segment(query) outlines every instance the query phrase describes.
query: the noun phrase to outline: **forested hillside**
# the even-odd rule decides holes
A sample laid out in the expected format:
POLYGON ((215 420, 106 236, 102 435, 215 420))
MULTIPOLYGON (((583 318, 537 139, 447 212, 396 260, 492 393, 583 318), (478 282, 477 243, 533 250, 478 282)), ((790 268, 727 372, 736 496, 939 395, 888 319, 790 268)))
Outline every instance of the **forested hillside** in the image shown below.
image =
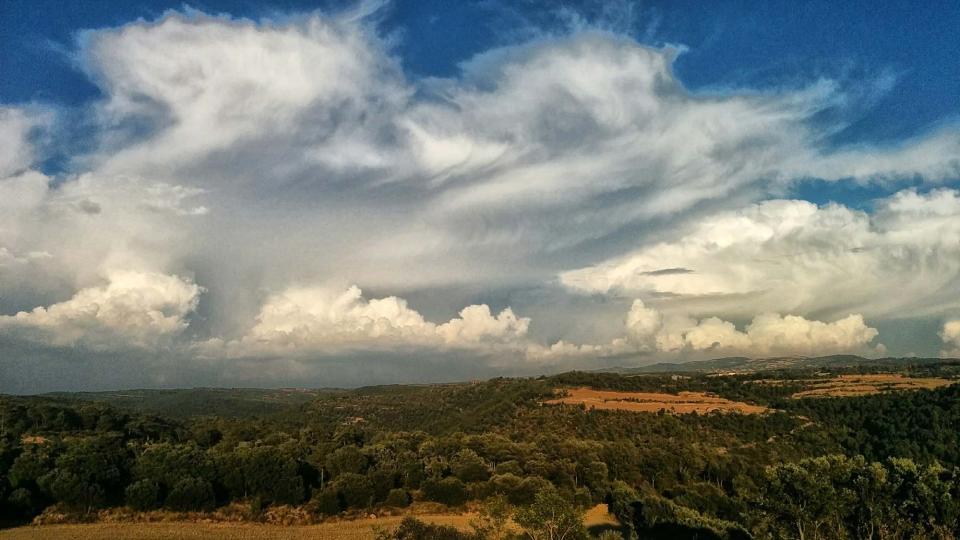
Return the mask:
MULTIPOLYGON (((255 520, 270 508, 293 504, 313 520, 427 503, 484 509, 485 523, 473 537, 496 537, 497 516, 512 515, 515 522, 533 532, 550 516, 573 514, 598 503, 607 503, 624 527, 615 534, 650 538, 955 538, 960 530, 960 391, 955 364, 923 364, 899 369, 903 377, 941 377, 948 384, 931 390, 891 391, 856 397, 793 398, 802 389, 858 368, 780 371, 724 376, 685 374, 633 376, 576 372, 535 379, 502 379, 460 384, 373 387, 354 390, 268 394, 263 391, 217 391, 217 403, 233 403, 242 414, 225 415, 215 406, 202 410, 212 391, 0 397, 0 498, 4 519, 13 524, 55 511, 76 520, 93 519, 98 508, 127 507, 133 510, 210 511, 225 505, 243 505, 245 519, 255 520), (763 414, 638 412, 543 404, 561 390, 574 387, 671 393, 700 392, 767 407, 763 414)), ((408 521, 394 534, 396 538, 455 537, 462 534, 408 521)), ((571 525, 574 536, 586 533, 571 525)))

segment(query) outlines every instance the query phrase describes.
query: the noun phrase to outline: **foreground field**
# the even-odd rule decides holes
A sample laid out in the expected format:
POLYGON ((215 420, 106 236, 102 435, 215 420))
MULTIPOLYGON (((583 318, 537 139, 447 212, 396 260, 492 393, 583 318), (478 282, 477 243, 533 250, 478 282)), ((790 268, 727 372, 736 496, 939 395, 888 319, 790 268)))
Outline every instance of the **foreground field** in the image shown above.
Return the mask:
POLYGON ((676 394, 644 392, 629 392, 598 390, 587 388, 577 388, 565 391, 563 396, 545 402, 549 404, 585 405, 588 409, 619 410, 642 412, 655 412, 662 410, 677 414, 696 413, 706 413, 715 411, 734 412, 745 414, 756 414, 768 411, 765 407, 734 401, 700 392, 680 392, 676 394))
MULTIPOLYGON (((204 523, 182 522, 140 523, 109 523, 66 525, 25 526, 0 532, 0 538, 12 540, 41 538, 59 540, 81 540, 107 538, 114 540, 189 540, 205 538, 228 538, 234 540, 280 540, 309 538, 343 540, 368 540, 374 538, 377 529, 392 529, 399 525, 403 517, 385 517, 300 526, 287 526, 240 523, 204 523)), ((437 524, 451 525, 464 530, 468 528, 473 515, 433 515, 417 516, 421 520, 437 524)))
POLYGON ((831 379, 820 381, 808 381, 812 383, 809 389, 793 394, 792 398, 819 397, 852 397, 875 394, 886 392, 908 390, 933 389, 949 385, 955 382, 947 379, 937 378, 918 378, 906 377, 901 374, 872 374, 854 375, 840 375, 831 379))
MULTIPOLYGON (((186 540, 213 538, 228 538, 232 540, 276 540, 299 539, 364 540, 373 539, 377 531, 383 529, 389 530, 397 527, 403 518, 402 516, 391 516, 324 523, 316 525, 290 526, 238 523, 159 522, 151 523, 108 523, 61 525, 25 526, 7 530, 0 530, 0 539, 11 540, 44 538, 54 540, 86 540, 108 538, 115 540, 186 540)), ((459 514, 438 514, 416 515, 418 519, 429 523, 453 526, 461 530, 469 530, 476 513, 459 514)), ((614 517, 608 513, 606 505, 598 505, 585 513, 584 522, 587 527, 615 527, 619 525, 614 517)))

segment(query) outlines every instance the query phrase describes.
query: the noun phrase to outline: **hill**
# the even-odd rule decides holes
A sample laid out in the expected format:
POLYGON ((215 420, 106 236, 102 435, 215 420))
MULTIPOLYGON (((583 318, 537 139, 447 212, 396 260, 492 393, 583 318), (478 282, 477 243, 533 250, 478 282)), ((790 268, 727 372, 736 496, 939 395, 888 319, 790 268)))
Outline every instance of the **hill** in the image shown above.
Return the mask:
POLYGON ((959 364, 959 359, 923 358, 912 357, 871 359, 853 355, 832 355, 817 357, 778 357, 755 359, 743 357, 729 357, 680 363, 658 363, 646 366, 605 368, 597 371, 628 374, 663 373, 753 373, 765 371, 774 371, 831 368, 865 367, 880 369, 892 369, 904 367, 944 364, 959 364))

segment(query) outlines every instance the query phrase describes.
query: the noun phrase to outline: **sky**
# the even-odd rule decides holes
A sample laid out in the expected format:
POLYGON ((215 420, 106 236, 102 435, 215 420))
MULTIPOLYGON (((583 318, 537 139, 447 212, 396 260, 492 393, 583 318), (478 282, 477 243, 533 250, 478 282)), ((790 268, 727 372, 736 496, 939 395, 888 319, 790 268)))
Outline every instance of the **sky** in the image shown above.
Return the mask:
POLYGON ((955 2, 498 2, 160 2, 10 0, 0 3, 0 393, 199 386, 318 387, 457 380, 736 356, 960 356, 960 55, 960 9, 955 2))

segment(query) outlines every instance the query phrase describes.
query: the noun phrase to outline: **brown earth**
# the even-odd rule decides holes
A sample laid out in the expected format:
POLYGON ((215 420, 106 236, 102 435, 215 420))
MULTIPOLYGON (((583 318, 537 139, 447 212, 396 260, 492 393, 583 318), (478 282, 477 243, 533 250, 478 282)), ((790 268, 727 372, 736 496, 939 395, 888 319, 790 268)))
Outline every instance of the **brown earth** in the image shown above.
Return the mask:
MULTIPOLYGON (((370 540, 374 538, 377 530, 396 528, 402 520, 403 515, 327 522, 321 524, 293 526, 246 523, 161 522, 139 523, 104 523, 57 525, 26 526, 0 531, 0 540, 24 540, 41 538, 55 540, 90 540, 107 538, 111 540, 185 540, 216 538, 236 540, 273 540, 306 539, 355 540, 370 540)), ((426 514, 414 516, 425 522, 452 526, 464 531, 471 530, 471 523, 478 515, 474 513, 458 514, 426 514)), ((614 527, 620 524, 609 514, 606 505, 598 505, 584 514, 584 524, 588 527, 614 527)))
POLYGON ((625 392, 577 388, 566 390, 563 396, 544 402, 550 404, 585 405, 588 409, 620 410, 643 412, 657 412, 661 410, 677 414, 697 412, 704 413, 716 411, 756 414, 766 412, 768 408, 730 400, 721 397, 700 392, 681 392, 677 394, 642 392, 625 392))
POLYGON ((850 397, 874 394, 885 392, 905 390, 933 389, 952 384, 957 381, 938 378, 915 378, 907 377, 901 374, 865 374, 863 375, 840 375, 831 379, 823 380, 807 380, 798 382, 810 383, 810 388, 794 394, 790 397, 796 398, 813 397, 850 397))

